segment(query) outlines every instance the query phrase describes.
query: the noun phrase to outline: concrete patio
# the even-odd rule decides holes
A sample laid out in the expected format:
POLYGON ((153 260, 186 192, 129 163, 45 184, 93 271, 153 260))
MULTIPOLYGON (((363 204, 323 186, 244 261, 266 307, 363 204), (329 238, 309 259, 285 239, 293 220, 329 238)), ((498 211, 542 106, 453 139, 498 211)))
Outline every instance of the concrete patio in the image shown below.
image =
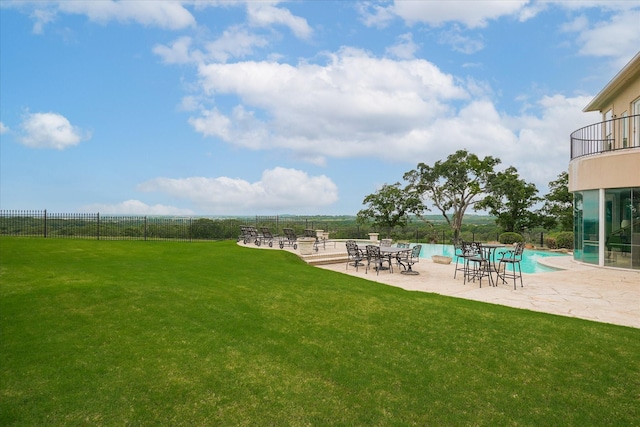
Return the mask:
MULTIPOLYGON (((545 264, 562 270, 552 272, 523 275, 524 287, 517 286, 517 290, 513 290, 513 282, 492 287, 484 279, 482 289, 477 282, 464 284, 461 274, 454 280, 454 264, 446 265, 434 263, 429 259, 422 259, 412 267, 419 275, 404 275, 395 267, 393 273, 384 270, 378 275, 371 269, 367 275, 363 266, 358 271, 352 266, 346 267, 346 250, 343 241, 329 242, 311 255, 302 256, 298 250, 288 246, 282 249, 295 253, 307 262, 321 268, 359 277, 412 291, 430 292, 455 297, 501 305, 631 327, 640 328, 640 271, 598 268, 575 262, 571 256, 545 258, 545 264)), ((271 249, 266 245, 258 247, 251 243, 245 245, 240 241, 240 246, 280 250, 276 244, 271 249)))

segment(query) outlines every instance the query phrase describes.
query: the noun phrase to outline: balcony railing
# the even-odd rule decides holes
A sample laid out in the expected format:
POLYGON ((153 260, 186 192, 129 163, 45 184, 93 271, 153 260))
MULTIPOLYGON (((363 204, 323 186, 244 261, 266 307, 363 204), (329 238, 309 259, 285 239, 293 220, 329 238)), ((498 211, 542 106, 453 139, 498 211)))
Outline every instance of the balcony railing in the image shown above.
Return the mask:
POLYGON ((589 125, 574 131, 571 135, 571 160, 584 156, 599 154, 616 150, 635 149, 640 149, 640 115, 634 115, 630 116, 625 116, 589 125))

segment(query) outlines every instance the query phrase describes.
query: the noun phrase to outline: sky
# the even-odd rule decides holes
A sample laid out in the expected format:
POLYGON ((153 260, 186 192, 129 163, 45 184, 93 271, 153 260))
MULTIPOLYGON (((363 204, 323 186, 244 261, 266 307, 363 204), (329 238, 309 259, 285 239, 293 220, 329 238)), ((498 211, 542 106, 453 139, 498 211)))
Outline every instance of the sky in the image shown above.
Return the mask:
POLYGON ((353 1, 92 0, 88 1, 0 0, 0 209, 152 215, 355 215, 363 207, 363 199, 386 184, 403 183, 403 175, 421 163, 432 165, 459 150, 501 159, 500 170, 514 165, 522 179, 537 186, 541 197, 548 193, 548 184, 568 169, 570 132, 601 120, 600 114, 581 111, 640 49, 640 0, 515 1, 353 1))

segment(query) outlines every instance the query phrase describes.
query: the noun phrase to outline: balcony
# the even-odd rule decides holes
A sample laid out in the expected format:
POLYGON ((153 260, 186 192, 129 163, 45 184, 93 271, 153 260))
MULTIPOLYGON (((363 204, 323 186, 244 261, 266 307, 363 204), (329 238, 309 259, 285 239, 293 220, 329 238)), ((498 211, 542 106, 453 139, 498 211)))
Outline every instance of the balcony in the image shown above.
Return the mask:
POLYGON ((586 156, 601 154, 619 150, 640 149, 640 115, 634 115, 630 116, 625 116, 589 125, 575 131, 570 135, 571 143, 571 160, 586 156))

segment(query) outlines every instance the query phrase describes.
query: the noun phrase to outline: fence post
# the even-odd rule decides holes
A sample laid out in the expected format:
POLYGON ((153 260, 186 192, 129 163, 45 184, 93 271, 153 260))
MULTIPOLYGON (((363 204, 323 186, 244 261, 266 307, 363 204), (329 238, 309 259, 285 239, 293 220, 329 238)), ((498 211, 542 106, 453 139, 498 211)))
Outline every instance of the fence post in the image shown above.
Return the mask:
POLYGON ((544 247, 544 232, 541 232, 540 239, 540 246, 543 247, 544 247))
POLYGON ((47 238, 47 211, 45 208, 44 213, 44 238, 47 238))
POLYGON ((148 228, 147 217, 146 215, 144 218, 144 240, 147 241, 147 237, 148 235, 147 233, 148 231, 147 226, 148 228))
POLYGON ((97 226, 97 232, 96 230, 97 236, 97 240, 100 240, 100 216, 99 211, 96 215, 97 221, 96 220, 97 226))

